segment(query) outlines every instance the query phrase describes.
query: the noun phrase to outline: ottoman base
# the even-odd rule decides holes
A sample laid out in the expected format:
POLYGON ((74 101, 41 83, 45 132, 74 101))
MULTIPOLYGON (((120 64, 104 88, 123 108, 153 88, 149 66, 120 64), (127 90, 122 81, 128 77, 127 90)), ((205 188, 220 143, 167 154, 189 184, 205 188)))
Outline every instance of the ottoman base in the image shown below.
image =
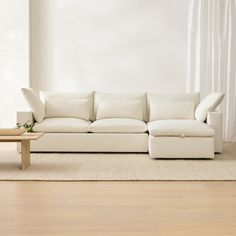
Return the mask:
POLYGON ((149 135, 148 145, 149 147, 149 153, 151 158, 210 158, 214 158, 214 138, 212 137, 179 137, 161 136, 155 137, 151 135, 149 135))

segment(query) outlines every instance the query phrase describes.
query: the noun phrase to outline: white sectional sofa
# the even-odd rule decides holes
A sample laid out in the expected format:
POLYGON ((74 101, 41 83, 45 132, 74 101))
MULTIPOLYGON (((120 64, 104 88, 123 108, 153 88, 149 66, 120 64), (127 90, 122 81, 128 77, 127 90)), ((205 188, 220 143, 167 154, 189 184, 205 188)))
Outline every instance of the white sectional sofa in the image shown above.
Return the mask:
POLYGON ((122 94, 95 92, 62 93, 50 92, 40 92, 40 98, 32 89, 21 89, 31 107, 31 111, 21 111, 17 112, 17 122, 22 124, 28 121, 34 124, 34 130, 38 132, 43 132, 46 134, 36 141, 32 141, 31 147, 31 151, 36 152, 128 152, 149 153, 151 158, 214 158, 214 152, 222 152, 222 113, 214 110, 223 99, 224 94, 220 93, 214 93, 206 97, 199 105, 199 93, 166 95, 162 94, 146 93, 138 93, 122 94))

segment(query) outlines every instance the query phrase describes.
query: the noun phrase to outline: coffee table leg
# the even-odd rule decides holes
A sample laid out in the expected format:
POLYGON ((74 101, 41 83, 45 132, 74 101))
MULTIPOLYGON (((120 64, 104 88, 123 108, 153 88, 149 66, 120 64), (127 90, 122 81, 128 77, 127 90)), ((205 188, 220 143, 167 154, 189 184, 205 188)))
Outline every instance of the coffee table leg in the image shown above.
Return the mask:
POLYGON ((27 168, 30 164, 30 140, 22 140, 21 143, 21 168, 22 170, 27 169, 27 168))

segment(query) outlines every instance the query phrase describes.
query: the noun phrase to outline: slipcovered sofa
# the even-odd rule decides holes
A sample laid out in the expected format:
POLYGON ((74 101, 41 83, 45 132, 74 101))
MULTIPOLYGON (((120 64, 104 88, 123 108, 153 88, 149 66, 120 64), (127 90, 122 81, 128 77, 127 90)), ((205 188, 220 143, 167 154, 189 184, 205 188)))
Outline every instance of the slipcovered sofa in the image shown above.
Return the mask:
POLYGON ((214 152, 222 152, 222 113, 215 110, 224 97, 224 93, 213 93, 209 95, 200 103, 200 98, 199 93, 183 94, 132 93, 128 94, 93 92, 59 93, 53 92, 40 92, 39 96, 31 89, 24 88, 22 91, 31 108, 30 111, 21 111, 17 112, 17 122, 22 124, 28 121, 34 125, 34 131, 46 133, 38 141, 32 141, 31 148, 31 152, 126 152, 149 153, 151 158, 214 158, 214 152))

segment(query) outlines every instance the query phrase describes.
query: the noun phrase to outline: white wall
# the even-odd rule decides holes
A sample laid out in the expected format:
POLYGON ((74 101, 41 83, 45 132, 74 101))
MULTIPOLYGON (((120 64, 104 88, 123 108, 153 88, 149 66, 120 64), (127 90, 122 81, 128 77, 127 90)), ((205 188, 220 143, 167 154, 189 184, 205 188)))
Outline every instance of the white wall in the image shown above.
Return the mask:
POLYGON ((91 90, 136 91, 185 92, 186 88, 187 42, 187 13, 189 0, 85 0, 31 0, 31 86, 37 90, 91 90))
POLYGON ((29 66, 28 59, 28 0, 0 0, 0 102, 0 127, 14 127, 16 122, 16 110, 22 109, 25 104, 20 92, 20 88, 28 85, 29 76, 28 75, 29 66))

